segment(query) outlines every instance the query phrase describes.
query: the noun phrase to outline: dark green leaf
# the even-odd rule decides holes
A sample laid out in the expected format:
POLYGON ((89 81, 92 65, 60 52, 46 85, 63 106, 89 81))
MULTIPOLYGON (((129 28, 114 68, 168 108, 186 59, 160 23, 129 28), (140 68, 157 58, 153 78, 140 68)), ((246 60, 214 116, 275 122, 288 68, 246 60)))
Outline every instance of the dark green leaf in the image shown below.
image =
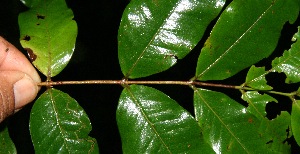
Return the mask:
POLYGON ((9 135, 8 127, 6 126, 5 125, 3 129, 2 126, 3 126, 2 124, 0 131, 0 153, 7 154, 16 154, 17 152, 16 148, 14 144, 9 135))
POLYGON ((52 77, 56 75, 62 71, 65 67, 69 61, 73 53, 75 47, 75 43, 77 34, 77 27, 76 23, 73 19, 73 14, 72 10, 68 8, 64 0, 46 0, 48 1, 40 0, 34 1, 24 1, 25 4, 30 7, 28 11, 19 14, 20 39, 21 45, 26 49, 30 58, 33 63, 42 73, 48 77, 52 77))
POLYGON ((292 46, 290 50, 284 52, 282 57, 281 57, 274 59, 272 63, 273 69, 279 72, 283 72, 285 73, 287 77, 286 79, 286 83, 295 83, 300 81, 300 31, 300 27, 298 27, 298 32, 294 35, 293 39, 296 41, 292 46))
POLYGON ((249 70, 246 78, 246 82, 245 82, 244 86, 248 86, 257 90, 269 90, 274 89, 271 86, 267 85, 267 82, 265 77, 268 72, 266 72, 264 67, 258 67, 252 66, 249 70))
POLYGON ((260 121, 254 116, 249 113, 246 108, 241 105, 222 93, 201 89, 197 89, 194 93, 194 99, 195 115, 197 120, 203 131, 203 135, 205 140, 209 143, 216 153, 268 153, 266 144, 261 136, 260 137, 259 130, 260 121))
POLYGON ((231 3, 221 15, 213 29, 203 48, 199 57, 196 72, 196 78, 199 80, 221 80, 232 76, 247 67, 248 67, 271 54, 277 45, 277 42, 280 36, 283 25, 288 21, 292 24, 297 18, 299 11, 298 2, 294 0, 237 0, 231 3))
POLYGON ((118 38, 119 46, 119 62, 123 73, 126 77, 135 78, 148 76, 166 70, 172 66, 177 62, 177 58, 180 59, 184 58, 195 46, 201 38, 207 26, 218 14, 225 3, 225 0, 196 1, 184 0, 176 0, 162 1, 155 0, 151 1, 147 0, 131 0, 130 4, 126 8, 123 15, 119 30, 118 38))
POLYGON ((277 102, 277 100, 270 96, 266 94, 262 95, 255 91, 249 91, 245 93, 244 92, 242 98, 249 103, 247 110, 249 112, 257 117, 257 118, 260 122, 259 130, 260 134, 260 136, 264 138, 265 143, 267 143, 267 145, 273 152, 288 153, 290 152, 290 146, 285 142, 288 136, 288 134, 292 134, 285 131, 290 128, 290 117, 289 113, 285 111, 280 113, 282 114, 274 119, 270 120, 267 118, 266 107, 267 103, 272 102, 277 102))
POLYGON ((92 128, 88 117, 83 109, 79 105, 76 101, 67 94, 55 89, 48 89, 45 93, 41 95, 35 103, 32 109, 30 119, 30 130, 32 139, 36 153, 98 153, 98 146, 96 140, 88 136, 88 135, 92 128))
POLYGON ((298 100, 294 102, 293 101, 292 108, 291 117, 291 121, 292 131, 295 139, 299 146, 300 144, 300 101, 298 100))
POLYGON ((285 111, 282 111, 281 114, 274 119, 270 120, 269 124, 262 121, 262 123, 260 127, 260 130, 262 134, 262 136, 265 136, 267 143, 268 148, 274 152, 283 153, 290 153, 291 150, 290 145, 287 141, 288 138, 291 137, 291 133, 292 134, 290 130, 291 126, 291 117, 289 113, 285 111))
POLYGON ((212 149, 203 141, 200 128, 194 118, 185 110, 173 100, 161 92, 155 89, 149 87, 133 85, 132 86, 125 88, 121 94, 117 111, 117 119, 119 130, 121 135, 123 151, 125 153, 135 154, 148 153, 213 153, 212 149))

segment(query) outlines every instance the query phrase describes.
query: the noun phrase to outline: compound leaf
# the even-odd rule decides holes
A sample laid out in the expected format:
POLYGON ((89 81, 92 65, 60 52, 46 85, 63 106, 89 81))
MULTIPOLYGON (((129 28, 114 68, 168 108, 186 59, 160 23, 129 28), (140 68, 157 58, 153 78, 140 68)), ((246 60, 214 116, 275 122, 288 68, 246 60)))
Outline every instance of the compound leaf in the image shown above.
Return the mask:
POLYGON ((8 127, 7 126, 2 124, 0 129, 0 145, 1 153, 6 154, 17 154, 17 151, 15 146, 9 135, 8 127), (3 126, 5 127, 2 128, 2 126, 3 126))
POLYGON ((203 139, 200 128, 194 118, 184 109, 173 100, 158 90, 144 86, 132 85, 132 86, 125 88, 121 94, 117 111, 117 120, 123 146, 123 152, 126 153, 190 153, 213 153, 213 151, 203 139))
POLYGON ((24 49, 26 49, 31 60, 35 67, 39 69, 44 75, 48 77, 52 77, 56 75, 62 71, 68 63, 74 51, 76 38, 77 34, 77 25, 73 18, 73 14, 72 10, 68 8, 64 0, 46 0, 48 1, 40 0, 27 0, 29 1, 23 0, 23 3, 29 7, 29 10, 25 12, 19 14, 19 19, 18 19, 20 31, 20 42, 24 49))
POLYGON ((292 45, 290 50, 284 52, 282 56, 273 60, 272 64, 273 68, 273 70, 280 72, 284 72, 285 73, 287 77, 286 79, 286 83, 295 83, 300 81, 300 39, 300 27, 298 27, 298 32, 294 35, 293 40, 294 38, 296 42, 292 45))
POLYGON ((274 89, 271 86, 267 85, 267 82, 265 76, 268 72, 266 72, 264 67, 258 67, 252 66, 249 70, 247 75, 246 78, 246 83, 245 81, 244 86, 248 86, 257 90, 269 90, 274 89))
POLYGON ((221 15, 213 29, 203 48, 199 57, 196 72, 196 79, 205 81, 206 80, 222 80, 232 76, 247 67, 270 55, 276 47, 278 39, 279 39, 283 25, 288 21, 292 23, 296 20, 299 13, 299 6, 297 1, 293 0, 236 0, 231 3, 221 15))
POLYGON ((32 109, 30 117, 30 131, 36 154, 37 153, 98 153, 98 146, 96 140, 88 136, 88 135, 92 128, 89 119, 87 115, 77 102, 67 94, 55 89, 49 89, 39 97, 35 103, 32 109))
POLYGON ((126 77, 135 78, 148 76, 166 70, 172 66, 177 62, 177 58, 181 59, 187 55, 196 45, 201 38, 207 26, 218 14, 225 3, 225 0, 212 0, 208 1, 186 0, 153 1, 145 0, 132 0, 125 10, 122 19, 119 30, 118 38, 119 52, 119 62, 123 73, 126 77))
POLYGON ((205 140, 209 143, 216 153, 268 153, 269 151, 266 146, 266 143, 262 139, 259 133, 258 128, 261 122, 254 116, 247 111, 246 108, 222 93, 203 89, 196 89, 194 92, 194 99, 195 115, 198 122, 202 130, 203 135, 205 140))

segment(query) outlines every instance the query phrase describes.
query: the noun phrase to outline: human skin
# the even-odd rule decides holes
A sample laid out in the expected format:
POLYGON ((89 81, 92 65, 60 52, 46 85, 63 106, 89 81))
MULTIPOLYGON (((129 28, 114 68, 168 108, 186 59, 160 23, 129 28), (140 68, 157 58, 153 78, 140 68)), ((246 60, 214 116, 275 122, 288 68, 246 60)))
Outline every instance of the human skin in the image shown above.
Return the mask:
POLYGON ((24 106, 32 101, 36 96, 40 88, 37 85, 41 80, 36 70, 29 61, 18 49, 8 42, 2 37, 0 35, 0 123, 9 116, 13 114, 24 106))

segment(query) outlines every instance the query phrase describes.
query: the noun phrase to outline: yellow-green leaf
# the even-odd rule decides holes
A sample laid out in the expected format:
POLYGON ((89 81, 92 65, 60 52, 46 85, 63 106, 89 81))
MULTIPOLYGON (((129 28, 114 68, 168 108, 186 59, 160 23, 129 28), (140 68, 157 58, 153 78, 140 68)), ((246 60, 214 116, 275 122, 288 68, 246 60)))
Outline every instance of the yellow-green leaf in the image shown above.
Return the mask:
POLYGON ((73 14, 72 10, 67 7, 65 0, 32 0, 28 1, 24 0, 23 2, 29 7, 29 10, 19 14, 19 19, 18 19, 20 31, 20 40, 22 47, 28 51, 28 55, 35 67, 47 77, 52 77, 58 74, 65 68, 69 61, 74 51, 76 38, 77 34, 77 25, 73 18, 73 14))

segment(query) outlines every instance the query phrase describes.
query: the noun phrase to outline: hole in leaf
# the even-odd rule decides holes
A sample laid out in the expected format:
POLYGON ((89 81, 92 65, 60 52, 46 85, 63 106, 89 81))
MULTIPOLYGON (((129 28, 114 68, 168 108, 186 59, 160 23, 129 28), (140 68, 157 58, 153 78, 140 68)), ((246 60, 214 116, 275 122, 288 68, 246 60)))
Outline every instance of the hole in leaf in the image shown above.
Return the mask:
POLYGON ((292 83, 294 84, 288 83, 290 84, 285 83, 287 76, 283 73, 279 73, 271 72, 273 73, 269 73, 266 77, 267 80, 269 85, 272 86, 274 91, 278 91, 290 93, 291 92, 297 91, 300 85, 299 83, 292 83), (274 80, 275 79, 277 80, 274 80))
POLYGON ((40 19, 45 19, 45 16, 43 15, 37 14, 37 18, 40 19))
POLYGON ((267 144, 269 144, 273 143, 273 140, 271 140, 266 143, 267 144))
POLYGON ((284 50, 289 50, 292 44, 294 43, 293 38, 294 34, 298 31, 298 28, 297 28, 300 22, 300 18, 298 18, 296 22, 293 24, 291 24, 288 22, 285 23, 282 29, 280 39, 279 37, 278 43, 272 54, 268 57, 263 59, 255 65, 258 66, 265 66, 266 68, 266 70, 268 70, 272 68, 271 64, 272 60, 278 57, 282 56, 284 50))
POLYGON ((299 145, 298 147, 296 140, 295 142, 295 139, 293 135, 292 137, 287 139, 287 141, 291 146, 291 153, 299 153, 300 149, 299 145))
POLYGON ((279 115, 281 111, 280 110, 279 104, 274 102, 270 102, 266 105, 266 109, 265 107, 267 114, 266 116, 269 120, 274 119, 278 116, 276 115, 279 115))
POLYGON ((30 41, 31 37, 27 35, 25 35, 22 39, 22 40, 29 41, 30 41))
MULTIPOLYGON (((290 133, 291 131, 289 127, 286 129, 287 135, 287 139, 290 135, 290 133)), ((285 141, 287 141, 286 139, 285 141)))
POLYGON ((35 24, 38 25, 40 25, 40 23, 35 24))
POLYGON ((33 53, 32 49, 28 48, 23 48, 26 50, 31 61, 32 62, 36 60, 37 56, 37 55, 33 53))

